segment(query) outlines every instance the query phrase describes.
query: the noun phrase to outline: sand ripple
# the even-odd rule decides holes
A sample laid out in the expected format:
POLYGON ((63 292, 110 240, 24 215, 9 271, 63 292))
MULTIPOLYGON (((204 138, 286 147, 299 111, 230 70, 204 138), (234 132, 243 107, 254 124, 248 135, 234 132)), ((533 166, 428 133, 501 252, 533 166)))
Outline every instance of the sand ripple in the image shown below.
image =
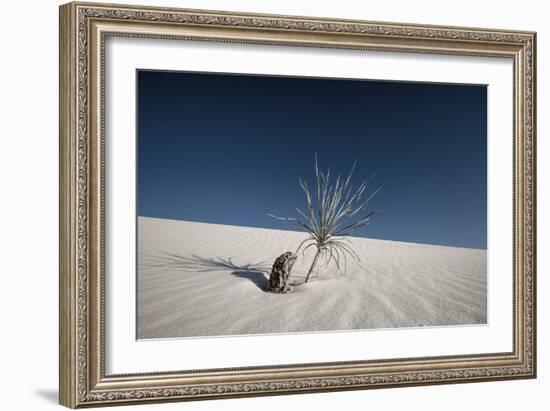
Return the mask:
MULTIPOLYGON (((314 278, 305 285, 295 286, 291 294, 274 296, 263 291, 271 265, 276 257, 287 250, 294 250, 305 234, 295 232, 219 225, 138 217, 138 338, 153 338, 278 333, 382 328, 479 324, 486 323, 487 301, 486 250, 481 250, 357 238, 352 239, 355 249, 361 257, 360 263, 349 259, 346 274, 339 273, 334 263, 319 266, 314 278)), ((311 248, 304 256, 299 256, 291 278, 298 284, 302 282, 313 256, 311 248)))

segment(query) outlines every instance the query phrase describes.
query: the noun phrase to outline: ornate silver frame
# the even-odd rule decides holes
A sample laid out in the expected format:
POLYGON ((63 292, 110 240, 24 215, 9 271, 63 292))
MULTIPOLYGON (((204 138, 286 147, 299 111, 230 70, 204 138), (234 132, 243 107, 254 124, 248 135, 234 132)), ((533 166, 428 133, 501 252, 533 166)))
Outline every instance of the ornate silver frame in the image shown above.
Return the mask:
POLYGON ((84 3, 70 3, 60 7, 60 403, 69 407, 97 406, 158 401, 208 399, 273 394, 281 394, 524 378, 534 378, 536 374, 536 309, 535 116, 535 63, 536 35, 532 32, 523 32, 314 18, 84 3), (514 348, 512 352, 477 355, 379 360, 213 370, 183 371, 134 375, 106 375, 104 364, 104 185, 103 76, 105 39, 110 36, 122 36, 247 43, 274 45, 320 47, 498 57, 512 59, 514 64, 514 163, 514 348))

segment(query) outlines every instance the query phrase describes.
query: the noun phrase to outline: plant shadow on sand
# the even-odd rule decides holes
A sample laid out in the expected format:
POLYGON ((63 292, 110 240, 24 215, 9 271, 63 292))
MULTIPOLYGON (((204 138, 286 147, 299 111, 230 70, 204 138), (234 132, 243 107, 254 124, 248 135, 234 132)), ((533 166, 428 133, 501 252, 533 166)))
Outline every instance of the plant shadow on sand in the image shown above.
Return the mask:
MULTIPOLYGON (((204 257, 194 254, 181 254, 161 252, 162 256, 157 256, 154 262, 144 263, 149 267, 178 269, 188 272, 202 272, 227 271, 235 277, 247 279, 257 286, 260 290, 265 291, 267 287, 271 270, 271 264, 264 262, 244 264, 238 264, 233 261, 233 257, 224 258, 222 257, 204 257)), ((300 274, 293 271, 290 280, 291 287, 298 287, 305 284, 305 274, 300 274)), ((315 282, 330 280, 331 278, 316 277, 312 280, 315 282)))
POLYGON ((219 257, 203 257, 195 254, 185 255, 181 255, 173 253, 162 252, 162 257, 155 263, 149 266, 162 267, 170 267, 187 271, 198 272, 229 271, 231 275, 240 278, 248 279, 250 281, 263 291, 266 289, 271 268, 267 262, 244 264, 235 264, 232 257, 225 258, 219 257))

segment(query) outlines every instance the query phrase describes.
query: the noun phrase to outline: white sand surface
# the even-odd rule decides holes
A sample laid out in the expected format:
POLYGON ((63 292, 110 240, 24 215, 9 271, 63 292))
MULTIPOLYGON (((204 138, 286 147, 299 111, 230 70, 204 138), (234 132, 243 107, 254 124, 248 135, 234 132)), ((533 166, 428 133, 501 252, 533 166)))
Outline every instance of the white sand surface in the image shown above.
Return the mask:
POLYGON ((296 284, 289 294, 280 295, 263 292, 271 267, 276 257, 286 251, 294 251, 305 234, 298 232, 138 217, 138 273, 137 320, 138 338, 155 338, 255 334, 407 327, 485 324, 487 316, 486 250, 449 247, 350 237, 361 259, 360 263, 348 257, 346 273, 340 273, 334 263, 320 264, 308 283, 302 284, 314 254, 312 246, 303 257, 300 253, 291 275, 291 282, 296 284))

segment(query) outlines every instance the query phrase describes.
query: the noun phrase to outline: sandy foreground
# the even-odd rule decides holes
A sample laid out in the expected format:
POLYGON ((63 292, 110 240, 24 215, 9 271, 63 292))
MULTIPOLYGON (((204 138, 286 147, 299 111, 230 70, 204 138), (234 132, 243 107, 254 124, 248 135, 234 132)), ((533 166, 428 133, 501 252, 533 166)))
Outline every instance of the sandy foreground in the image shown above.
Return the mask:
POLYGON ((291 274, 291 282, 296 283, 290 294, 280 295, 263 292, 275 258, 286 251, 294 251, 306 234, 297 232, 138 217, 137 338, 155 338, 234 335, 406 327, 485 324, 487 308, 486 250, 449 247, 360 238, 350 238, 361 259, 360 263, 350 258, 345 273, 340 273, 333 262, 328 265, 321 263, 307 284, 302 284, 314 254, 312 246, 304 256, 300 254, 291 274))

